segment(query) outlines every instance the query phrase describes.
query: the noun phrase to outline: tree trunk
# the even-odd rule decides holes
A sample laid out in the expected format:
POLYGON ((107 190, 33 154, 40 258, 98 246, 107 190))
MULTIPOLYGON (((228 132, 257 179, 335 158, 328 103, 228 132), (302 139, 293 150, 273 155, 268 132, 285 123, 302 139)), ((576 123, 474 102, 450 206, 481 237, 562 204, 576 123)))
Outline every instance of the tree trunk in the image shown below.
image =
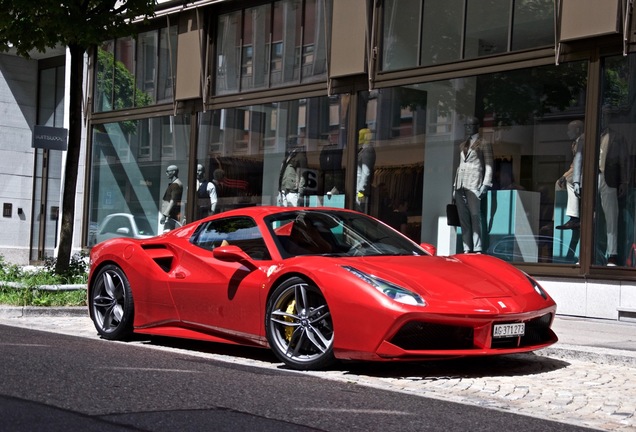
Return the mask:
POLYGON ((76 192, 81 145, 83 112, 82 107, 83 93, 82 89, 84 56, 85 48, 75 45, 69 45, 70 57, 70 93, 68 147, 66 155, 66 164, 63 182, 61 230, 60 232, 58 253, 55 268, 56 274, 63 274, 68 271, 72 252, 74 225, 76 192))

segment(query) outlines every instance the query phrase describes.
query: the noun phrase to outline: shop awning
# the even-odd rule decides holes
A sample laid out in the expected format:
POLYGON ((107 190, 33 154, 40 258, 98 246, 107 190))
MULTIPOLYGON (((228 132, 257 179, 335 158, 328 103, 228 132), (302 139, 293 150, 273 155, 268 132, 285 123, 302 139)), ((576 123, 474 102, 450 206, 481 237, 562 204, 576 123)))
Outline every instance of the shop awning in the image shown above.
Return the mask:
POLYGON ((556 63, 558 64, 562 44, 599 37, 619 34, 623 35, 623 53, 626 54, 633 48, 636 43, 634 24, 632 19, 633 13, 634 0, 555 0, 555 41, 556 63))

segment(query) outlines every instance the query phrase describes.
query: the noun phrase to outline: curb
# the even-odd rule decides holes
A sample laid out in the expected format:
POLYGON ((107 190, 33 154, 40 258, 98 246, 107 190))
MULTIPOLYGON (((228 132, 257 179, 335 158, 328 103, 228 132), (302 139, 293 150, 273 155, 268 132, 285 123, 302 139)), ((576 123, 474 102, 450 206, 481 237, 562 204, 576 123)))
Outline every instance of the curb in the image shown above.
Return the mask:
POLYGON ((87 290, 87 284, 70 284, 50 285, 30 286, 26 284, 20 282, 16 282, 0 281, 0 286, 4 286, 15 289, 35 289, 47 291, 66 291, 87 290))
POLYGON ((17 306, 4 306, 0 308, 0 318, 17 318, 40 317, 44 317, 48 316, 53 317, 88 317, 89 315, 87 306, 68 307, 59 307, 17 306))
POLYGON ((610 365, 615 364, 619 364, 630 367, 636 367, 636 352, 632 351, 616 349, 617 348, 604 348, 589 346, 573 345, 561 344, 557 343, 557 345, 542 349, 534 352, 538 355, 563 359, 574 359, 582 361, 589 361, 598 364, 605 364, 610 365))

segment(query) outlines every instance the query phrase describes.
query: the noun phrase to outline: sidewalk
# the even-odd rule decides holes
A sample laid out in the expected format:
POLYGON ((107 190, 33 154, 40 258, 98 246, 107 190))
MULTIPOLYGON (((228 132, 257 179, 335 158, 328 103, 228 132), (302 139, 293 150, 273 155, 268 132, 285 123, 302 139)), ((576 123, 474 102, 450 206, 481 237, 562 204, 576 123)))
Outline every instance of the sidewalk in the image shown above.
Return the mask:
POLYGON ((636 323, 610 320, 595 319, 557 315, 552 327, 559 338, 558 343, 541 351, 547 355, 568 358, 587 359, 599 363, 621 363, 636 366, 636 323))
MULTIPOLYGON (((539 351, 549 356, 564 358, 574 358, 593 361, 597 363, 620 363, 636 367, 636 323, 556 315, 553 328, 559 338, 559 343, 539 351)), ((89 322, 87 307, 22 307, 0 306, 0 323, 10 324, 14 320, 19 320, 21 326, 31 319, 40 320, 44 317, 62 321, 66 318, 85 318, 89 322)))

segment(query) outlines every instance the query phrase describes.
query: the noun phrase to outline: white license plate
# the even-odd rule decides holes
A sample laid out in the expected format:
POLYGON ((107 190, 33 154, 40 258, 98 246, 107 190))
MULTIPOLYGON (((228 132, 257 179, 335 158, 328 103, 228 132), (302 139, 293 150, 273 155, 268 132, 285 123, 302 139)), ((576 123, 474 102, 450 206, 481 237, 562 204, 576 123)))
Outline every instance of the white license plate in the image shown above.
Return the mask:
POLYGON ((523 336, 525 333, 525 323, 514 323, 512 324, 498 324, 494 325, 493 332, 493 336, 494 338, 523 336))

